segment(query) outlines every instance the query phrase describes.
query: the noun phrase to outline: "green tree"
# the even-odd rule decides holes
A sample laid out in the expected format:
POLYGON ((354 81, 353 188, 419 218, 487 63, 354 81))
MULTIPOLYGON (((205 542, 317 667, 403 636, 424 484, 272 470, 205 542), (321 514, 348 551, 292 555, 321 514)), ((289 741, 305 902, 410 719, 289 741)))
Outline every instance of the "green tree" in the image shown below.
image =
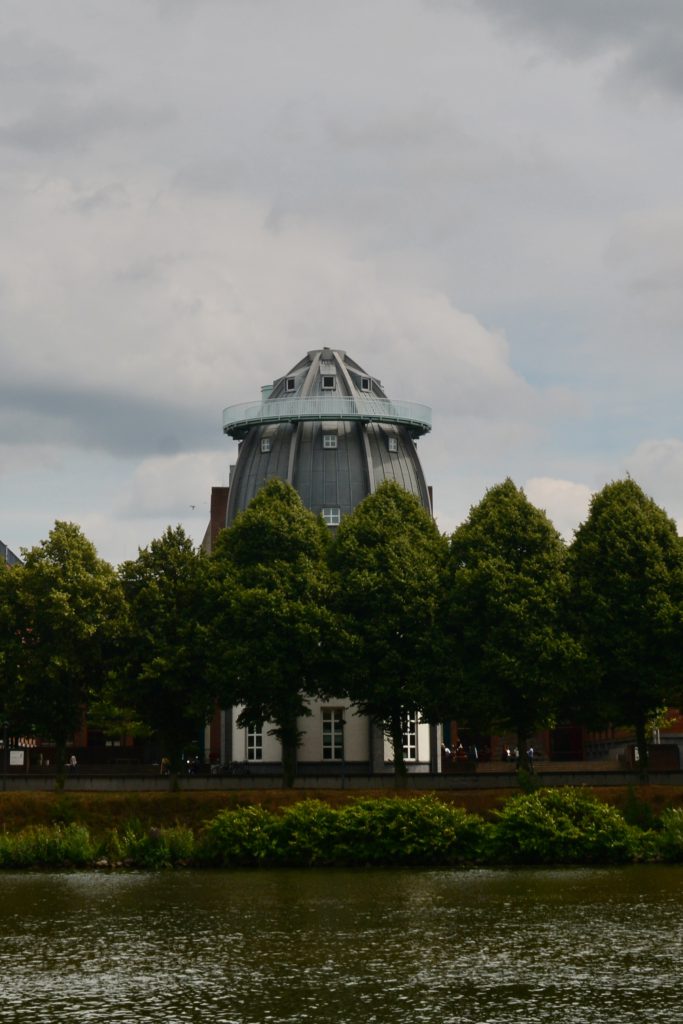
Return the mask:
POLYGON ((139 718, 159 735, 174 772, 178 767, 183 746, 197 740, 204 725, 209 721, 215 706, 215 695, 209 680, 207 655, 209 610, 208 559, 195 549, 181 526, 167 528, 162 537, 140 550, 137 559, 122 564, 119 573, 128 608, 129 629, 123 649, 122 670, 117 689, 107 692, 105 702, 122 720, 139 718))
POLYGON ((291 785, 295 776, 297 751, 302 738, 298 720, 311 714, 308 699, 326 694, 330 678, 330 654, 336 642, 334 620, 328 606, 329 576, 326 563, 327 529, 303 505, 295 489, 280 480, 271 480, 263 487, 233 525, 220 533, 212 558, 212 602, 214 611, 210 645, 214 677, 225 705, 241 705, 237 725, 259 727, 269 721, 273 726, 271 732, 282 744, 284 785, 291 785))
POLYGON ((16 705, 18 694, 16 656, 14 639, 15 623, 15 611, 12 597, 13 583, 10 576, 11 569, 0 561, 0 731, 4 728, 5 723, 18 726, 17 731, 24 731, 24 723, 20 722, 20 716, 16 705))
POLYGON ((680 704, 682 672, 680 657, 682 639, 683 549, 674 521, 631 479, 627 479, 608 484, 592 499, 587 520, 578 528, 569 555, 573 618, 590 659, 582 709, 587 719, 635 727, 642 772, 647 773, 647 722, 665 705, 680 704))
POLYGON ((438 704, 439 662, 439 603, 447 546, 431 517, 415 497, 393 482, 384 482, 341 523, 331 553, 337 604, 353 642, 348 648, 345 691, 360 711, 380 726, 392 745, 397 785, 404 783, 406 772, 403 748, 407 714, 433 711, 438 704))
POLYGON ((580 649, 567 632, 564 621, 568 585, 565 544, 545 514, 530 503, 524 494, 509 478, 490 489, 453 535, 450 546, 447 620, 452 648, 453 670, 459 692, 459 717, 481 728, 515 730, 520 752, 536 730, 552 723, 572 667, 579 659, 580 649))
POLYGON ((36 735, 55 742, 59 783, 63 780, 66 745, 81 725, 89 700, 100 691, 110 669, 123 615, 123 601, 120 587, 113 568, 98 557, 95 548, 75 524, 57 521, 46 540, 24 553, 24 564, 3 575, 3 648, 10 713, 16 716, 13 724, 33 729, 36 735))

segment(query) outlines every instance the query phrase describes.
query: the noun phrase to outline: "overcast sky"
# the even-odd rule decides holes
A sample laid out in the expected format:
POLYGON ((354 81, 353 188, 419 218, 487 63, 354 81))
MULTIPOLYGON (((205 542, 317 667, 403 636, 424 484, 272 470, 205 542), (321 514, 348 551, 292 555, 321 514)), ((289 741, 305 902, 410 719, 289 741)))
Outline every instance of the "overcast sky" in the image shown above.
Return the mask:
POLYGON ((510 475, 570 540, 595 490, 628 472, 683 526, 683 3, 675 0, 258 0, 0 0, 0 538, 16 551, 44 540, 56 518, 77 521, 103 557, 118 563, 179 521, 199 543, 207 523, 211 485, 225 483, 237 449, 221 432, 223 406, 259 398, 261 386, 284 374, 311 348, 340 347, 383 383, 390 397, 431 404, 434 430, 418 443, 440 526, 450 533, 491 485, 510 475))

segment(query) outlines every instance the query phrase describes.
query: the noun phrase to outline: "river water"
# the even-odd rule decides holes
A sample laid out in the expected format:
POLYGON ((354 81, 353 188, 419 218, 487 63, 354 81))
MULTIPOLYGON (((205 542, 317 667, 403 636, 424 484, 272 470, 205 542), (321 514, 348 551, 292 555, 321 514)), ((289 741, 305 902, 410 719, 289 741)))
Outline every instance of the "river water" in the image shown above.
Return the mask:
POLYGON ((163 1024, 288 1024, 292 1022, 460 1024, 595 1024, 673 1022, 683 1019, 680 966, 683 932, 683 869, 648 866, 597 870, 440 871, 436 870, 116 873, 0 874, 0 1020, 2 1024, 124 1022, 163 1024))

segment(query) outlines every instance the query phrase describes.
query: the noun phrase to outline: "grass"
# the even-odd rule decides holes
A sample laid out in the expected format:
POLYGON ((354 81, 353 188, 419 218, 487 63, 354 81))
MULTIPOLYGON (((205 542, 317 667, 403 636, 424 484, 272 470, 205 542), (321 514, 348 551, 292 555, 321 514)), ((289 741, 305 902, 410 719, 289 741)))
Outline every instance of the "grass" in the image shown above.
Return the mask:
MULTIPOLYGON (((268 811, 280 811, 304 800, 319 800, 334 808, 364 799, 387 798, 386 790, 237 790, 222 792, 108 793, 0 792, 0 830, 15 832, 30 826, 59 824, 64 825, 75 824, 86 825, 94 836, 103 836, 113 828, 124 829, 132 820, 144 828, 170 828, 176 825, 183 825, 197 832, 221 811, 256 805, 268 811)), ((625 813, 634 802, 651 807, 653 815, 660 816, 667 808, 683 808, 683 787, 657 786, 586 788, 586 791, 625 813)), ((489 819, 518 791, 489 789, 479 791, 459 790, 434 792, 430 794, 444 803, 456 806, 489 819)))

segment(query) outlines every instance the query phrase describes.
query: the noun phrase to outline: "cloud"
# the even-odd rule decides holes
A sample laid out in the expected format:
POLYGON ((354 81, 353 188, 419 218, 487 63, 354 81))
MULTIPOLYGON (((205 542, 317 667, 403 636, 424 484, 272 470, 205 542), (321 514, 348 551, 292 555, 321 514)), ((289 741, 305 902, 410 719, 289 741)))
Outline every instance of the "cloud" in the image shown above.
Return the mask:
MULTIPOLYGON (((465 0, 356 0, 334 5, 312 0, 91 1, 87 19, 76 0, 6 4, 0 36, 0 222, 1 465, 4 539, 14 548, 45 535, 57 514, 91 525, 103 554, 119 558, 163 531, 173 515, 202 535, 197 492, 224 475, 235 449, 220 429, 223 406, 259 397, 259 388, 292 367, 306 350, 334 344, 382 379, 390 396, 432 405, 435 429, 419 443, 441 526, 456 525, 488 487, 507 477, 537 482, 539 499, 569 527, 585 491, 621 473, 644 439, 680 435, 681 319, 680 135, 678 121, 680 10, 674 3, 465 0)), ((645 465, 654 483, 673 480, 673 462, 651 456, 645 465)))
POLYGON ((0 82, 6 95, 8 90, 21 90, 21 96, 32 95, 45 88, 66 88, 77 89, 90 84, 97 78, 96 68, 84 55, 71 52, 67 47, 44 39, 33 37, 25 30, 8 31, 0 37, 0 82))
POLYGON ((668 21, 681 10, 673 0, 652 0, 645 6, 638 0, 575 0, 570 5, 550 3, 545 0, 518 0, 512 5, 503 0, 480 0, 469 2, 462 6, 485 12, 500 21, 507 30, 528 33, 549 42, 557 51, 577 57, 623 46, 626 42, 633 41, 655 22, 668 21))
POLYGON ((119 518, 161 518, 170 523, 179 519, 184 519, 196 512, 207 522, 209 517, 209 500, 212 486, 228 484, 227 461, 224 454, 200 452, 194 452, 190 455, 177 455, 165 458, 146 459, 137 465, 126 493, 122 495, 116 513, 119 518))
POLYGON ((587 516, 592 495, 608 483, 610 479, 618 479, 630 475, 640 487, 673 517, 678 515, 677 522, 679 533, 683 533, 683 440, 675 438, 644 440, 624 459, 623 464, 612 466, 612 473, 607 470, 594 488, 570 480, 547 477, 536 477, 528 479, 524 485, 525 493, 531 502, 545 511, 560 533, 570 542, 574 531, 587 516))
POLYGON ((373 374, 384 377, 394 397, 426 402, 456 419, 529 419, 540 399, 510 367, 504 335, 484 329, 472 315, 458 311, 442 293, 413 284, 350 254, 346 235, 297 222, 272 233, 263 206, 225 197, 219 206, 210 199, 169 190, 161 195, 115 190, 117 204, 94 204, 81 216, 82 199, 107 189, 90 183, 82 192, 55 181, 21 210, 7 213, 8 234, 14 245, 0 261, 0 330, 4 339, 4 399, 0 435, 95 447, 119 455, 196 450, 222 444, 220 416, 223 406, 257 397, 261 385, 286 372, 307 350, 328 345, 347 350, 373 374), (12 248, 26 253, 21 263, 11 258, 12 248))
MULTIPOLYGON (((42 443, 34 444, 24 438, 17 442, 16 435, 13 435, 12 440, 5 442, 0 441, 0 480, 6 475, 33 473, 47 469, 56 469, 59 465, 60 461, 53 448, 44 438, 42 443)), ((0 392, 0 403, 3 401, 0 392)))
MULTIPOLYGON (((574 0, 570 3, 549 2, 545 0, 466 0, 460 7, 489 15, 498 22, 506 33, 517 33, 539 42, 557 54, 578 60, 609 55, 613 58, 611 78, 622 85, 635 81, 663 93, 679 95, 683 90, 683 8, 677 0, 650 0, 646 4, 639 0, 574 0)), ((448 7, 448 0, 427 0, 428 5, 435 8, 448 7)))
POLYGON ((666 327, 679 329, 683 324, 683 294, 681 290, 683 275, 683 206, 678 204, 666 207, 653 207, 646 211, 635 212, 622 219, 613 232, 606 249, 607 266, 623 284, 630 301, 644 311, 649 321, 666 327))
POLYGON ((173 117, 169 109, 146 109, 142 106, 130 106, 123 103, 101 102, 66 106, 60 103, 50 103, 33 110, 28 115, 20 117, 0 127, 0 146, 12 146, 37 153, 52 153, 62 151, 80 150, 94 143, 99 137, 119 132, 149 132, 173 117))
POLYGON ((127 395, 123 389, 107 391, 84 387, 70 387, 64 381, 51 385, 46 381, 39 386, 4 380, 0 384, 0 436, 8 447, 11 439, 21 438, 23 443, 41 444, 48 438, 52 447, 67 447, 76 444, 85 449, 93 449, 117 455, 144 454, 154 451, 171 454, 184 449, 219 444, 219 411, 179 408, 170 401, 165 402, 148 397, 127 395))
POLYGON ((535 477, 527 480, 524 485, 524 490, 530 502, 545 511, 557 530, 570 542, 573 532, 587 516, 592 493, 589 487, 580 483, 547 477, 535 477))
POLYGON ((683 440, 678 438, 643 440, 624 461, 624 473, 628 472, 644 491, 666 510, 670 516, 677 517, 679 532, 683 532, 683 440))

